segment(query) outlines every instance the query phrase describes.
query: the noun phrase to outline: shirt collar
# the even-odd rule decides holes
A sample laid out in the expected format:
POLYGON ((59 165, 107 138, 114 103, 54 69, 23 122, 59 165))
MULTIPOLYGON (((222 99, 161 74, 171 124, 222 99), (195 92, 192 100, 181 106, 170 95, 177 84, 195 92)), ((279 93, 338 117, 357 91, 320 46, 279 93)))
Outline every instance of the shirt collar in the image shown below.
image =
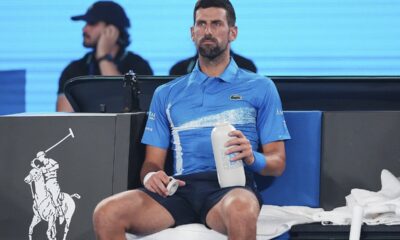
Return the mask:
POLYGON ((237 64, 236 63, 231 56, 230 62, 226 69, 225 70, 219 77, 221 79, 226 82, 232 83, 230 82, 232 82, 236 79, 237 75, 239 69, 237 64))
MULTIPOLYGON (((233 82, 236 78, 239 69, 236 63, 231 56, 229 63, 227 67, 221 75, 216 78, 218 78, 224 81, 229 83, 233 82)), ((198 59, 196 63, 196 64, 190 76, 190 82, 196 81, 200 84, 202 84, 205 80, 209 78, 209 77, 200 70, 198 59)))

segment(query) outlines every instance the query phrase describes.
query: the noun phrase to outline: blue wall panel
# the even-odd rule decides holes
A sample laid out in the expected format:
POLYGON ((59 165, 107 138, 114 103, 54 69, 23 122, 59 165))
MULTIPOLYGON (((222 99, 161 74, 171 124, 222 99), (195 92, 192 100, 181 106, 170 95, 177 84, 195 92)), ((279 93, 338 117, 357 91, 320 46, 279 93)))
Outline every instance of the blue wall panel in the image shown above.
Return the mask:
POLYGON ((0 115, 4 115, 9 114, 25 112, 25 76, 26 70, 11 70, 9 71, 0 71, 0 115))
MULTIPOLYGON (((270 76, 285 75, 291 76, 306 75, 400 75, 400 1, 390 0, 251 0, 242 1, 232 0, 237 12, 239 32, 238 38, 233 44, 233 49, 238 53, 254 60, 261 74, 270 76)), ((89 50, 82 47, 82 29, 84 22, 72 22, 69 17, 83 13, 93 1, 43 0, 30 1, 16 0, 14 1, 0 1, 0 61, 0 70, 26 69, 26 111, 54 111, 58 79, 61 71, 70 61, 79 58, 89 50)), ((195 1, 170 0, 166 1, 156 0, 142 1, 117 0, 124 7, 132 22, 131 32, 132 42, 128 49, 138 53, 148 60, 157 75, 167 75, 170 67, 179 60, 194 54, 195 50, 191 41, 189 29, 193 22, 192 11, 195 1)))

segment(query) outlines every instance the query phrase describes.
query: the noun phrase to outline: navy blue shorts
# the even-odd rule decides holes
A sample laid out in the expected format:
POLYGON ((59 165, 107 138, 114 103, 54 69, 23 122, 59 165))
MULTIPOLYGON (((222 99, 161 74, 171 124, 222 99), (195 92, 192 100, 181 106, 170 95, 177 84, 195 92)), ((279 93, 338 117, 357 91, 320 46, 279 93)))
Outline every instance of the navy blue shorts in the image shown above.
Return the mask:
POLYGON ((255 186, 253 175, 252 173, 246 173, 246 187, 236 187, 220 188, 218 181, 217 175, 215 171, 204 172, 178 176, 174 176, 174 178, 182 180, 186 182, 185 187, 179 187, 175 194, 165 198, 144 188, 139 188, 149 195, 165 208, 173 217, 175 221, 175 226, 191 223, 202 223, 206 225, 206 218, 207 214, 212 207, 221 200, 226 193, 235 188, 244 188, 254 193, 258 200, 261 208, 262 204, 262 199, 255 186))

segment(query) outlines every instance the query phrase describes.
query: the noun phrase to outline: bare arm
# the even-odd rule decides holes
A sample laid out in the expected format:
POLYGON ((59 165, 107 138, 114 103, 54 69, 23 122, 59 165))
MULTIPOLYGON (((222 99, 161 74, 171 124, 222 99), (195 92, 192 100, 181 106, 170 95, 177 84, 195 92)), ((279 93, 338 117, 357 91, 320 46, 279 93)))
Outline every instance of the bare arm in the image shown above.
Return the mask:
POLYGON ((72 107, 67 99, 64 94, 60 94, 57 96, 56 111, 59 112, 74 112, 74 111, 72 107))
POLYGON ((116 64, 113 62, 104 60, 99 62, 99 67, 101 75, 107 76, 111 76, 122 75, 117 68, 116 64))
POLYGON ((266 159, 267 163, 266 167, 259 173, 264 176, 268 175, 275 176, 280 176, 283 172, 285 170, 286 164, 286 158, 284 141, 277 141, 275 142, 269 143, 262 146, 263 153, 266 159))
POLYGON ((164 165, 166 160, 167 154, 167 150, 160 148, 148 145, 146 147, 146 154, 144 162, 142 166, 141 173, 141 179, 142 183, 146 174, 150 172, 164 171, 164 165))
MULTIPOLYGON (((168 195, 168 191, 166 187, 170 181, 169 176, 165 173, 164 169, 164 165, 166 160, 167 154, 167 150, 153 146, 147 145, 146 148, 146 156, 141 171, 141 179, 143 183, 146 175, 152 173, 152 174, 144 184, 145 188, 162 196, 167 197, 168 195)), ((183 186, 186 184, 182 181, 178 179, 179 186, 183 186)))
MULTIPOLYGON (((119 47, 117 44, 117 40, 120 34, 118 29, 113 25, 108 25, 101 34, 97 47, 95 56, 97 60, 98 59, 105 56, 105 55, 110 54, 115 58, 115 56, 118 51, 119 47)), ((117 75, 121 75, 115 63, 111 61, 104 60, 99 62, 99 67, 101 76, 102 75, 108 76, 117 75)))
MULTIPOLYGON (((285 146, 283 141, 277 141, 262 145, 262 154, 264 157, 264 161, 266 161, 266 166, 258 173, 262 175, 280 176, 283 172, 286 165, 285 161, 286 157, 285 152, 285 146)), ((248 139, 244 135, 241 131, 235 130, 230 133, 230 136, 234 136, 237 137, 227 142, 227 146, 231 146, 225 154, 238 153, 232 160, 238 160, 242 159, 247 165, 252 165, 255 160, 254 153, 251 145, 248 139)))

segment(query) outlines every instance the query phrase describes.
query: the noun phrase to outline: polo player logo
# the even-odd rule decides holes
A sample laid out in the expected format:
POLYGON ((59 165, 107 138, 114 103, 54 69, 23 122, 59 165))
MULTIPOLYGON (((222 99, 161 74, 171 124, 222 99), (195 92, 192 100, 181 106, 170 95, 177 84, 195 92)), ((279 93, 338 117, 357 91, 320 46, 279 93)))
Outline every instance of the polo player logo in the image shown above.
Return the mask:
POLYGON ((69 129, 69 134, 60 141, 45 151, 39 151, 31 163, 32 168, 29 174, 25 177, 24 181, 30 185, 30 187, 33 199, 33 211, 34 215, 29 228, 29 239, 32 240, 33 229, 37 224, 43 220, 48 222, 48 228, 46 232, 48 240, 56 240, 56 221, 59 220, 59 224, 63 224, 65 220, 63 240, 66 240, 67 233, 68 233, 71 220, 75 210, 75 203, 73 199, 74 198, 80 199, 80 195, 76 193, 71 195, 60 191, 60 187, 57 178, 57 172, 59 168, 58 162, 53 159, 47 157, 46 153, 65 140, 70 137, 74 138, 74 135, 71 129, 69 129))

